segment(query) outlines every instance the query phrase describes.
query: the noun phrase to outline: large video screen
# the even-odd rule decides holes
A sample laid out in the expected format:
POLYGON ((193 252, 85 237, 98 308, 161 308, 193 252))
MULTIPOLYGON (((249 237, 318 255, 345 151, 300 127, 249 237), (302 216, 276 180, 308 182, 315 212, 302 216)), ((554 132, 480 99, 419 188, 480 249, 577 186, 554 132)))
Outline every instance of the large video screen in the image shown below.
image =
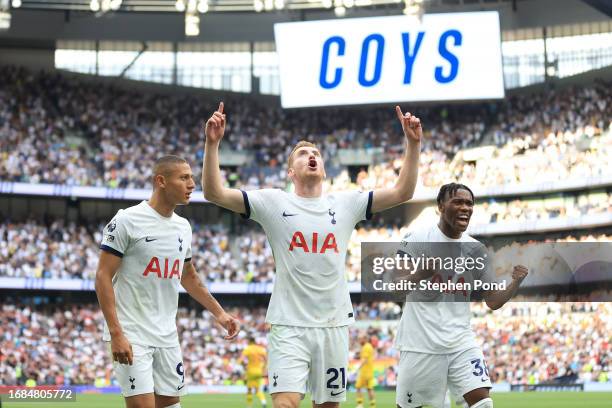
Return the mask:
POLYGON ((275 24, 275 40, 279 58, 282 107, 287 108, 361 104, 373 104, 389 102, 489 99, 504 98, 504 93, 499 16, 497 12, 426 14, 421 19, 410 16, 398 16, 300 22, 275 24))

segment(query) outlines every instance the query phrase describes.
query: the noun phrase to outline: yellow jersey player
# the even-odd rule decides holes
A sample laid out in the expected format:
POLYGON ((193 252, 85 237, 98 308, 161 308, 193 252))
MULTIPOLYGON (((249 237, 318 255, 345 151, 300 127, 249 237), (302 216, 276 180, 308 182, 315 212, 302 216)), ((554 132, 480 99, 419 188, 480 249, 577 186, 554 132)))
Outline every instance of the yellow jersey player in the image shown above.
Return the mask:
POLYGON ((363 396, 360 389, 366 388, 367 390, 370 403, 370 408, 375 408, 376 406, 375 398, 373 389, 374 385, 374 355, 375 353, 373 345, 368 340, 367 335, 363 335, 358 339, 362 347, 360 353, 360 362, 359 371, 355 386, 356 386, 357 398, 356 397, 357 408, 363 408, 363 396))
POLYGON ((261 389, 261 385, 265 370, 267 354, 265 348, 257 344, 253 336, 249 337, 249 343, 243 351, 242 356, 246 363, 246 375, 247 397, 247 406, 252 408, 253 398, 253 393, 255 393, 260 401, 262 406, 266 407, 266 399, 261 389))

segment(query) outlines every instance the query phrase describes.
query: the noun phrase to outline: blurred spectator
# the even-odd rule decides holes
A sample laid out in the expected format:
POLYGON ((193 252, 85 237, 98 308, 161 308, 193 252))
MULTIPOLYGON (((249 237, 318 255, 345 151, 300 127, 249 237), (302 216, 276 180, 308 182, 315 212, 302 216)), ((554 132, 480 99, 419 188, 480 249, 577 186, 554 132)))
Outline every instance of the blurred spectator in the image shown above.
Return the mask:
MULTIPOLYGON (((559 380, 572 376, 581 382, 594 381, 610 381, 610 348, 612 328, 612 305, 608 303, 528 303, 512 302, 494 313, 482 304, 472 304, 472 324, 478 340, 482 345, 493 382, 526 383, 542 383, 559 380)), ((103 317, 98 305, 69 305, 58 307, 12 305, 0 303, 0 382, 4 385, 24 384, 28 380, 37 384, 90 384, 107 385, 111 383, 111 360, 105 345, 101 338, 103 317)), ((242 349, 246 346, 248 335, 252 333, 260 344, 266 345, 265 309, 240 307, 229 310, 243 321, 244 330, 235 342, 227 342, 209 314, 193 310, 179 309, 177 324, 186 368, 186 383, 213 385, 242 383, 244 369, 240 361, 242 349)), ((392 346, 401 309, 399 305, 387 303, 355 304, 358 323, 349 330, 351 355, 355 358, 360 348, 358 339, 361 334, 367 333, 375 348, 377 358, 383 362, 383 372, 378 378, 379 383, 394 386, 398 353, 392 346)))
MULTIPOLYGON (((134 92, 104 84, 84 82, 58 73, 33 73, 24 69, 7 66, 0 69, 0 179, 33 183, 145 188, 150 185, 152 163, 161 154, 179 154, 192 164, 195 177, 199 181, 204 145, 202 124, 219 102, 186 95, 174 96, 134 92)), ((553 181, 611 174, 612 137, 610 133, 612 93, 610 83, 598 82, 586 88, 573 88, 512 97, 498 103, 470 104, 409 109, 423 120, 425 133, 420 175, 423 186, 435 187, 452 180, 458 180, 475 187, 553 181), (486 142, 497 145, 481 157, 467 160, 460 151, 486 142)), ((285 187, 286 160, 292 147, 301 139, 309 139, 320 145, 328 166, 329 190, 353 186, 346 173, 338 174, 339 168, 334 164, 338 149, 382 147, 385 153, 381 163, 359 172, 356 186, 366 189, 394 184, 401 162, 398 157, 403 151, 403 137, 392 109, 380 108, 282 110, 245 95, 226 99, 228 122, 222 149, 252 152, 251 165, 225 173, 227 183, 240 188, 285 187)))
MULTIPOLYGON (((55 220, 49 226, 33 221, 18 223, 5 222, 0 224, 0 276, 13 277, 80 279, 94 279, 97 267, 102 230, 105 225, 82 225, 55 220)), ((230 234, 226 228, 220 225, 203 225, 193 224, 193 263, 204 280, 210 282, 273 282, 275 269, 272 251, 263 231, 257 229, 250 229, 238 235, 230 234)), ((578 217, 585 214, 608 213, 612 210, 612 195, 599 194, 591 196, 579 196, 574 199, 575 206, 543 205, 543 201, 536 201, 534 205, 519 202, 506 204, 484 205, 474 211, 474 224, 501 222, 509 223, 558 217, 578 217)), ((349 242, 346 269, 347 281, 360 281, 361 259, 361 243, 378 241, 397 242, 408 232, 409 226, 400 227, 389 225, 376 227, 366 224, 355 229, 349 242)), ((606 241, 611 239, 609 235, 602 234, 595 236, 568 237, 564 239, 582 241, 589 240, 606 241)), ((415 221, 435 223, 438 217, 431 208, 415 221)))

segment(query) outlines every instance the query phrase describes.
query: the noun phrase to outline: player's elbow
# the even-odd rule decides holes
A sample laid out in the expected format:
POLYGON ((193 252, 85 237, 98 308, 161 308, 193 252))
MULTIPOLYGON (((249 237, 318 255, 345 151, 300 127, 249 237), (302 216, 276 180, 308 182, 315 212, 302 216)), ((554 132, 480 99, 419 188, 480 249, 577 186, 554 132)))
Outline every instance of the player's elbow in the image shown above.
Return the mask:
POLYGON ((196 286, 193 277, 188 273, 184 272, 180 282, 181 286, 184 288, 187 293, 191 294, 193 290, 194 286, 196 286))
POLYGON ((414 189, 406 188, 396 188, 395 198, 395 202, 398 204, 402 204, 412 199, 414 195, 414 189))
POLYGON ((402 202, 406 202, 410 200, 414 197, 414 190, 413 190, 406 192, 402 197, 402 202))
POLYGON ((487 299, 485 302, 490 309, 493 310, 497 310, 503 306, 503 304, 502 303, 487 299))
POLYGON ((208 201, 214 203, 214 204, 218 204, 221 199, 221 194, 215 189, 210 187, 204 187, 204 184, 203 186, 204 198, 208 201))
POLYGON ((223 200, 224 196, 224 191, 225 189, 221 183, 216 183, 212 180, 206 183, 202 182, 202 189, 206 200, 216 204, 219 204, 223 200))
POLYGON ((202 184, 203 195, 204 193, 204 198, 208 201, 212 202, 213 196, 209 190, 203 185, 202 184))
POLYGON ((94 284, 94 288, 96 293, 99 299, 103 291, 104 284, 101 271, 98 269, 95 276, 94 284))
POLYGON ((102 268, 98 268, 96 272, 94 283, 94 288, 96 292, 99 296, 104 293, 107 288, 112 288, 112 273, 102 268))
POLYGON ((192 286, 191 286, 189 281, 186 279, 181 279, 180 283, 181 285, 185 290, 188 294, 191 294, 191 290, 192 286))
POLYGON ((99 292, 101 289, 103 285, 103 274, 99 268, 96 272, 94 283, 94 287, 96 292, 99 292))

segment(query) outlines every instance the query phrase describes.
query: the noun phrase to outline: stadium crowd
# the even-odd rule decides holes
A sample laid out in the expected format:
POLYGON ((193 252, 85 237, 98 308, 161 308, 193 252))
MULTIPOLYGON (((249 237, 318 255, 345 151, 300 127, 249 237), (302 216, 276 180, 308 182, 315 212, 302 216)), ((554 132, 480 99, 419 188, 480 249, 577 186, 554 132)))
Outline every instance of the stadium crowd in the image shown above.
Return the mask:
MULTIPOLYGON (((77 80, 65 74, 37 73, 14 67, 0 67, 0 181, 115 187, 148 188, 153 161, 161 154, 178 154, 188 159, 198 180, 203 153, 202 122, 216 106, 217 101, 195 95, 143 93, 97 81, 77 80)), ((453 179, 475 188, 535 182, 551 182, 612 174, 612 86, 602 81, 586 87, 542 91, 536 94, 511 97, 501 102, 410 109, 423 119, 426 135, 421 157, 420 184, 434 188, 453 179), (490 146, 467 151, 483 143, 490 146)), ((289 151, 300 138, 318 142, 330 167, 326 190, 357 188, 366 190, 396 183, 403 140, 392 109, 311 110, 285 111, 248 97, 228 97, 226 101, 228 123, 223 149, 252 152, 251 165, 236 169, 225 169, 225 177, 232 186, 250 189, 269 186, 285 188, 285 164, 289 151), (334 164, 339 149, 382 147, 385 153, 374 165, 360 170, 352 181, 348 171, 334 164)), ((611 303, 511 303, 493 314, 480 304, 473 307, 473 326, 482 344, 494 382, 531 383, 572 380, 610 382, 612 311, 611 303)), ((98 305, 38 306, 0 302, 0 384, 112 384, 110 359, 101 338, 102 318, 98 305)), ((29 221, 15 223, 4 219, 0 224, 0 277, 24 277, 94 279, 103 225, 29 221)), ((248 333, 253 333, 261 345, 266 343, 265 309, 237 307, 228 310, 243 321, 245 330, 236 342, 227 343, 208 313, 180 308, 177 321, 189 384, 241 384, 244 374, 240 356, 248 333)), ((275 273, 272 252, 261 230, 250 229, 234 236, 220 225, 194 225, 193 262, 207 282, 272 282, 275 273)), ((473 224, 529 221, 612 212, 612 193, 596 193, 555 200, 489 201, 476 205, 473 224)), ((397 353, 392 346, 401 307, 394 303, 355 304, 358 323, 350 332, 352 355, 357 355, 359 334, 368 332, 379 358, 395 361, 397 353)), ((399 239, 407 228, 370 224, 356 229, 350 243, 346 279, 356 282, 360 277, 360 242, 399 239)), ((378 376, 379 384, 394 385, 396 371, 392 362, 378 376)), ((610 241, 611 235, 568 236, 561 241, 610 241)))
MULTIPOLYGON (((18 277, 68 279, 94 279, 98 262, 99 250, 104 224, 94 224, 85 226, 56 220, 49 224, 31 221, 18 223, 4 222, 0 224, 0 277, 18 277)), ((237 236, 229 234, 226 228, 216 225, 194 226, 192 246, 194 255, 193 262, 196 268, 207 282, 271 282, 274 274, 274 264, 271 251, 263 232, 252 230, 237 236)))
MULTIPOLYGON (((475 188, 496 186, 551 182, 609 175, 612 171, 612 164, 608 159, 612 153, 612 116, 609 112, 612 101, 612 91, 609 85, 601 83, 593 87, 560 91, 550 90, 542 93, 515 97, 495 105, 500 110, 488 129, 492 136, 493 145, 470 153, 461 152, 453 157, 438 149, 425 150, 421 155, 420 179, 424 187, 435 187, 454 179, 475 188)), ((348 181, 348 174, 343 174, 334 180, 340 189, 353 184, 364 189, 394 184, 401 162, 397 157, 394 161, 372 166, 369 171, 361 173, 354 184, 348 181)))
MULTIPOLYGON (((611 382, 612 305, 608 303, 526 303, 514 302, 493 313, 481 304, 472 304, 472 323, 477 338, 482 344, 493 382, 499 382, 539 384, 554 381, 611 382)), ((24 384, 95 384, 100 386, 112 384, 110 355, 101 339, 103 317, 98 306, 89 304, 57 306, 30 305, 2 303, 0 307, 0 381, 3 385, 24 384)), ((244 370, 241 360, 241 351, 246 346, 248 334, 253 334, 259 344, 266 345, 265 308, 234 307, 229 311, 242 320, 244 330, 235 342, 223 341, 223 335, 208 313, 181 308, 176 319, 186 368, 188 384, 220 385, 243 384, 244 370)), ((355 359, 359 350, 358 337, 364 333, 368 334, 375 348, 377 357, 384 366, 377 373, 378 384, 394 385, 398 353, 392 346, 401 309, 399 305, 385 303, 355 304, 358 323, 350 329, 350 353, 355 359)))
MULTIPOLYGON (((15 277, 69 279, 94 279, 98 262, 99 250, 104 224, 83 225, 56 220, 48 224, 32 221, 14 223, 7 221, 0 223, 0 277, 15 277)), ((273 282, 275 268, 272 251, 263 232, 258 228, 248 229, 238 234, 230 234, 227 228, 217 224, 195 225, 192 244, 193 257, 192 261, 204 280, 208 282, 273 282)), ((493 203, 486 212, 484 203, 482 210, 475 210, 476 223, 512 222, 566 216, 570 217, 587 214, 612 212, 612 195, 599 195, 594 198, 575 199, 576 203, 584 203, 575 207, 563 205, 532 208, 526 204, 519 202, 513 206, 506 204, 493 203)), ((410 228, 391 225, 378 226, 373 224, 367 224, 358 227, 354 232, 348 246, 346 276, 348 281, 359 281, 361 267, 361 242, 398 242, 410 228)), ((434 224, 435 211, 431 207, 418 222, 428 219, 434 224)), ((610 236, 601 233, 590 240, 609 241, 610 236)))
POLYGON ((490 375, 494 382, 533 384, 545 383, 555 380, 564 382, 612 381, 612 305, 608 303, 579 303, 575 304, 561 303, 514 303, 494 313, 487 313, 482 305, 475 312, 481 316, 472 321, 478 339, 482 342, 483 352, 490 362, 490 375))
POLYGON ((504 201, 497 201, 493 199, 475 206, 472 222, 476 224, 489 224, 509 222, 517 223, 544 219, 565 218, 576 218, 587 215, 612 212, 612 194, 601 193, 603 194, 585 194, 564 199, 540 200, 535 199, 504 201))
MULTIPOLYGON (((66 74, 34 72, 9 66, 0 69, 0 179, 6 181, 116 187, 148 187, 153 162, 160 154, 178 154, 188 159, 198 180, 204 147, 201 123, 216 106, 217 101, 194 95, 165 95, 132 91, 102 83, 74 79, 66 74)), ((410 109, 422 119, 426 136, 421 157, 421 183, 427 187, 436 187, 450 180, 458 180, 475 187, 538 181, 543 182, 610 174, 612 164, 607 159, 612 152, 611 118, 612 91, 609 83, 599 82, 589 87, 542 91, 533 95, 516 96, 500 102, 410 109), (486 141, 494 146, 471 159, 459 151, 486 141)), ((226 173, 229 183, 240 188, 286 187, 284 164, 292 147, 299 139, 310 139, 320 145, 329 164, 328 190, 357 186, 366 189, 394 183, 400 162, 396 156, 402 152, 402 136, 392 109, 318 110, 283 111, 278 107, 246 97, 229 97, 226 101, 228 121, 223 149, 252 153, 251 165, 226 173), (331 159, 336 158, 338 149, 382 147, 386 153, 380 164, 364 169, 353 182, 345 170, 335 177, 331 159)))

